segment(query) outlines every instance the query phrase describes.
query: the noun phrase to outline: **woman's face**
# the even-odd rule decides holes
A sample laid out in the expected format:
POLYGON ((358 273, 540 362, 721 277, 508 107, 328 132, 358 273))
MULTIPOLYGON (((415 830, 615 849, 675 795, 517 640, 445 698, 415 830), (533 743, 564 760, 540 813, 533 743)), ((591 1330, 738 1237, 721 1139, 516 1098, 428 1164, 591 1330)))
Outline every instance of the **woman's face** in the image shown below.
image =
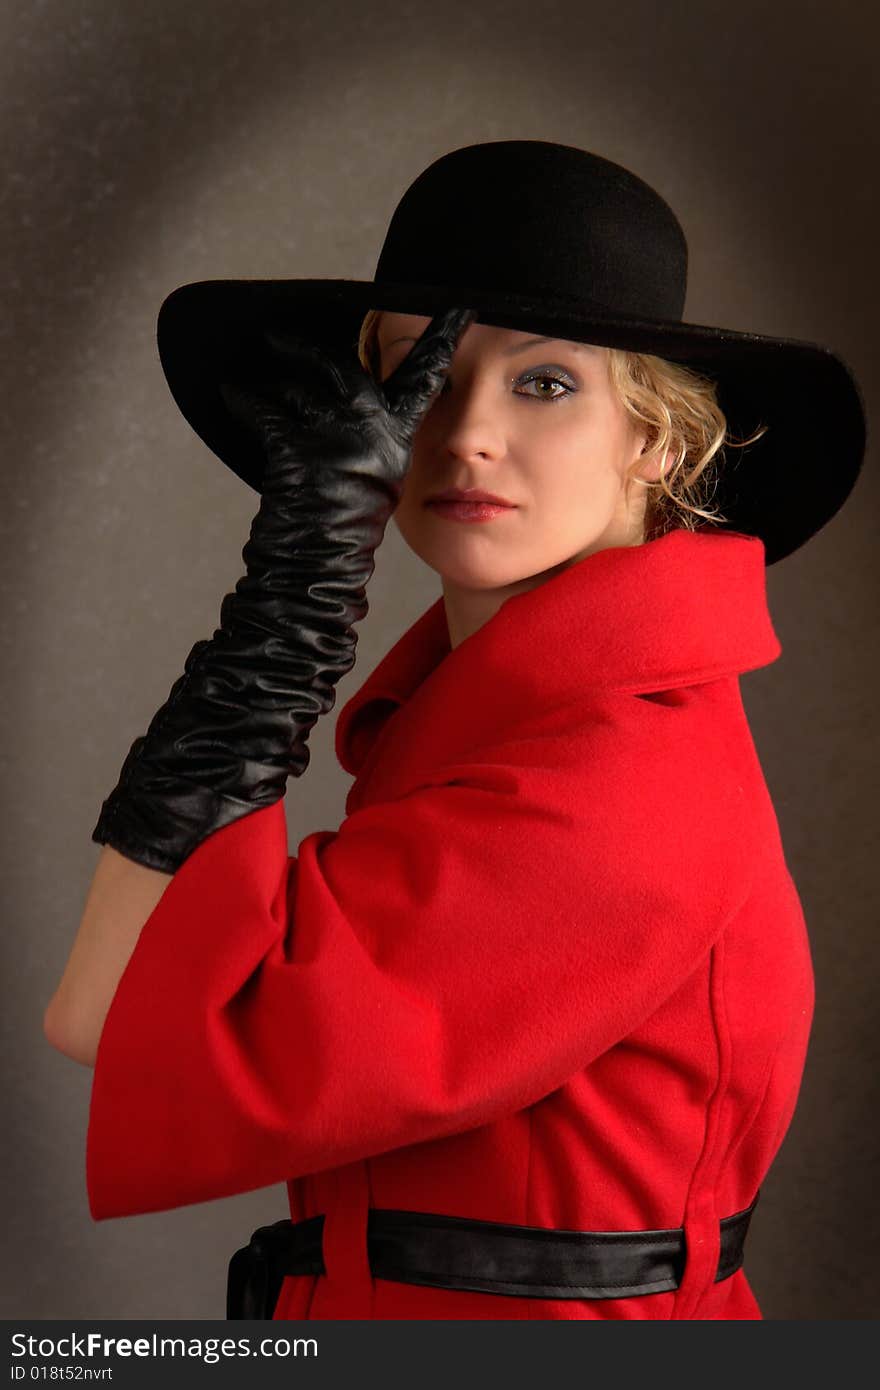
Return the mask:
MULTIPOLYGON (((412 460, 394 519, 409 547, 452 586, 468 589, 500 589, 563 567, 596 550, 642 543, 646 489, 635 483, 625 498, 624 472, 640 454, 646 435, 636 432, 609 380, 607 351, 601 347, 563 340, 537 341, 528 333, 471 323, 459 340, 444 387, 422 420, 414 440, 412 460), (488 520, 467 520, 429 502, 433 495, 448 488, 479 489, 505 499, 510 505, 488 520)), ((383 311, 377 328, 382 380, 400 364, 430 321, 427 317, 383 311)))

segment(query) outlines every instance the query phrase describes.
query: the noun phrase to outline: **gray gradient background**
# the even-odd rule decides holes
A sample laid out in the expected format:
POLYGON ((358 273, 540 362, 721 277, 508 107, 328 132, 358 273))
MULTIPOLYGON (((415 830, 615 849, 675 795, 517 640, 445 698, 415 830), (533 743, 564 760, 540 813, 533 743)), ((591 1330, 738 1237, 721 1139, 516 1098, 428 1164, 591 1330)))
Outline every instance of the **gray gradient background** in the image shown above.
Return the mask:
MULTIPOLYGON (((175 1211, 95 1224, 88 1213, 83 1164, 91 1072, 54 1052, 42 1038, 41 1015, 65 962, 99 853, 89 834, 130 745, 166 697, 193 643, 214 631, 221 599, 238 577, 256 496, 217 461, 180 417, 162 377, 153 339, 158 304, 175 285, 209 277, 371 277, 389 216, 412 177, 442 152, 480 139, 541 138, 581 145, 631 166, 669 198, 690 238, 691 274, 686 319, 828 343, 854 368, 872 410, 877 399, 877 23, 868 4, 679 3, 489 0, 482 3, 203 3, 18 0, 0 7, 0 139, 4 156, 3 473, 4 987, 5 1251, 0 1315, 7 1318, 223 1317, 227 1259, 257 1225, 288 1215, 283 1186, 175 1211)), ((767 1319, 869 1319, 878 1311, 877 774, 877 480, 872 455, 846 508, 806 548, 767 572, 771 613, 784 650, 778 663, 743 678, 744 697, 811 932, 818 1008, 798 1110, 764 1190, 749 1238, 746 1270, 767 1319)), ((390 528, 379 557, 355 670, 339 685, 336 712, 408 624, 438 595, 438 582, 390 528)), ((311 830, 339 825, 349 781, 332 757, 335 713, 313 732, 311 769, 286 797, 291 849, 311 830)))

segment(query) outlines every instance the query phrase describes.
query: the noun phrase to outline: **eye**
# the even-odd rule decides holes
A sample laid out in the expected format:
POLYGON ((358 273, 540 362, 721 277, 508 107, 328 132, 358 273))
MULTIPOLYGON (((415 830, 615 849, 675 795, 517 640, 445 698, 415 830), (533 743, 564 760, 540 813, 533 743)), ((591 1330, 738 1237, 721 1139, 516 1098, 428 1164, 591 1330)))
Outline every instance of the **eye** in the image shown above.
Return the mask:
POLYGON ((561 392, 552 395, 541 392, 535 394, 524 392, 519 394, 532 395, 532 399, 551 402, 562 399, 576 391, 576 387, 570 378, 550 369, 539 368, 520 378, 521 382, 528 385, 533 382, 552 383, 563 388, 561 392))
MULTIPOLYGON (((530 395, 532 399, 551 402, 563 399, 577 391, 578 387, 568 374, 556 368, 539 367, 532 370, 518 379, 520 383, 528 385, 534 382, 550 382, 563 389, 555 394, 518 392, 522 395, 530 395)), ((450 380, 448 374, 443 382, 442 393, 446 393, 450 388, 450 380)))

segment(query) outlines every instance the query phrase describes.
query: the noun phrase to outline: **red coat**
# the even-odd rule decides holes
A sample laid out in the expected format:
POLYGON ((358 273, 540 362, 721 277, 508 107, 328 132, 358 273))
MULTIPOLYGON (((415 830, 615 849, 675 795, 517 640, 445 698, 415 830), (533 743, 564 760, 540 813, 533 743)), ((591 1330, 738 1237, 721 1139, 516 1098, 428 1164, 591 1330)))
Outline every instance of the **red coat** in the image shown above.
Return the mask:
MULTIPOLYGON (((87 1143, 87 1190, 94 1220, 175 1208, 287 1181, 292 1220, 324 1214, 324 1274, 286 1278, 275 1317, 326 1319, 760 1319, 744 1269, 715 1285, 720 1219, 750 1205, 792 1120, 807 1050, 815 992, 806 926, 742 703, 738 674, 774 662, 781 650, 767 611, 763 543, 737 533, 679 531, 639 547, 601 550, 508 602, 452 652, 441 598, 406 632, 338 715, 337 756, 354 778, 340 829, 312 832, 289 857, 283 801, 217 831, 180 867, 143 930, 106 1017, 95 1066, 87 1143), (489 1221, 590 1231, 685 1227, 687 1264, 680 1289, 630 1298, 546 1301, 372 1279, 365 1245, 368 1206, 459 1215, 489 1221)), ((289 795, 308 796, 307 782, 290 782, 289 795)))

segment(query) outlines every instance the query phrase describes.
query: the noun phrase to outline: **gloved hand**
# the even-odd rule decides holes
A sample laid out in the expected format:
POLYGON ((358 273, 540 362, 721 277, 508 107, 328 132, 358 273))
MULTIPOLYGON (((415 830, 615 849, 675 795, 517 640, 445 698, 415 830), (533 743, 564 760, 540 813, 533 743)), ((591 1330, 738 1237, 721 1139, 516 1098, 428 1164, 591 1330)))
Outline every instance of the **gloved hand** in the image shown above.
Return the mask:
POLYGON ((242 554, 247 571, 221 603, 220 626, 211 639, 196 642, 168 699, 130 749, 115 789, 104 802, 92 838, 143 865, 173 874, 195 848, 216 830, 284 796, 288 776, 301 776, 309 762, 306 740, 317 719, 335 704, 335 684, 354 665, 357 636, 352 627, 369 611, 364 589, 375 568, 374 554, 401 493, 417 428, 443 383, 459 337, 475 316, 473 310, 451 309, 435 316, 404 360, 383 384, 374 380, 355 359, 344 364, 294 338, 270 337, 278 362, 278 378, 250 388, 239 382, 226 384, 222 394, 229 409, 259 439, 267 458, 260 505, 242 554))

